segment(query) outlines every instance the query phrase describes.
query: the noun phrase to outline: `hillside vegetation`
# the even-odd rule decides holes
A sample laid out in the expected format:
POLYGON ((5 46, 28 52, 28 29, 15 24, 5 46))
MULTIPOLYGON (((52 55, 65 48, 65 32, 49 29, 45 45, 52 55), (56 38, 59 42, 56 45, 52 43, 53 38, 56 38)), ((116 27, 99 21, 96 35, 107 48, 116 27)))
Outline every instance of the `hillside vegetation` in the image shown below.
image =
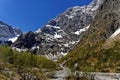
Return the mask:
POLYGON ((47 59, 47 58, 40 56, 32 54, 28 52, 24 52, 20 53, 16 51, 14 51, 10 48, 6 46, 0 46, 0 59, 2 59, 4 61, 14 65, 26 67, 30 67, 45 68, 49 68, 53 69, 51 68, 55 69, 56 66, 54 62, 50 60, 47 59), (51 65, 48 65, 49 64, 51 65))
POLYGON ((47 80, 44 78, 46 78, 44 74, 43 72, 42 74, 42 69, 49 70, 51 71, 52 69, 52 71, 56 69, 57 66, 56 65, 53 61, 49 60, 44 57, 36 55, 26 52, 20 52, 22 53, 13 50, 9 47, 6 45, 2 46, 0 46, 0 79, 6 80, 9 79, 14 80, 19 79, 17 80, 21 80, 25 79, 24 80, 34 79, 38 79, 47 80))
POLYGON ((65 57, 61 59, 61 62, 65 61, 66 59, 66 61, 65 65, 69 67, 71 70, 75 71, 75 70, 79 71, 92 72, 118 72, 119 74, 120 70, 120 42, 115 42, 115 46, 108 49, 102 49, 98 51, 94 52, 93 51, 93 50, 89 48, 88 50, 80 48, 82 49, 78 50, 80 49, 72 51, 65 57))

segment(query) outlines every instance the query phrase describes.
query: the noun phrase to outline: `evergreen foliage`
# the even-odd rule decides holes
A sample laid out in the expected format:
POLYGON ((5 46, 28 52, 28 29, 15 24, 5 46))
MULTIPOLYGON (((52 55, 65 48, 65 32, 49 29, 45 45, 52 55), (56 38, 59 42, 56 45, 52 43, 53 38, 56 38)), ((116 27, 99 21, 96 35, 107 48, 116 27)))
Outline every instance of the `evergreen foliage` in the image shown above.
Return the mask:
POLYGON ((35 55, 31 53, 27 52, 20 52, 22 53, 13 50, 9 47, 6 45, 2 46, 0 46, 0 59, 2 59, 4 61, 17 66, 28 67, 34 67, 41 68, 56 69, 56 65, 53 61, 49 60, 48 59, 44 57, 39 55, 35 55))

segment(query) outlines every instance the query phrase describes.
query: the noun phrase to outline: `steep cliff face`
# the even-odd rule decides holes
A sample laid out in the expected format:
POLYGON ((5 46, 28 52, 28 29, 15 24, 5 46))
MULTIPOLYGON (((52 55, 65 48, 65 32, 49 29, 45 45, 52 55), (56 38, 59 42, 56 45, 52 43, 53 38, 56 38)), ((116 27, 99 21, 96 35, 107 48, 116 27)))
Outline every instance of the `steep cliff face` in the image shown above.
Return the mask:
MULTIPOLYGON (((110 47, 109 47, 105 45, 109 40, 113 40, 115 38, 119 36, 120 30, 119 32, 120 24, 120 0, 105 0, 102 6, 100 6, 96 15, 93 22, 92 23, 90 27, 76 47, 72 50, 71 50, 67 56, 63 58, 63 61, 65 61, 65 65, 69 66, 72 70, 90 71, 111 72, 120 72, 120 70, 118 68, 120 67, 120 63, 118 62, 120 59, 117 57, 120 57, 120 51, 119 53, 120 47, 119 42, 114 42, 114 46, 110 47), (112 68, 113 67, 115 68, 112 68)), ((117 39, 119 39, 118 37, 117 39)))
MULTIPOLYGON (((43 28, 39 29, 35 32, 35 38, 37 42, 38 40, 39 44, 40 45, 35 45, 38 46, 39 46, 39 49, 37 53, 38 54, 45 53, 43 54, 49 53, 54 54, 58 54, 67 55, 65 54, 69 52, 68 51, 74 47, 74 45, 76 45, 82 37, 84 35, 85 31, 87 31, 89 27, 89 26, 93 20, 94 17, 96 13, 96 11, 101 4, 102 4, 103 0, 93 0, 94 1, 89 4, 90 5, 82 6, 77 6, 70 8, 63 13, 59 15, 54 19, 48 22, 43 28)), ((31 46, 31 48, 35 47, 35 46, 33 43, 34 46, 31 46)), ((27 48, 29 47, 25 47, 23 48, 27 48)), ((18 40, 17 42, 19 42, 18 40)), ((17 47, 17 44, 16 45, 17 47)))
POLYGON ((119 9, 120 5, 120 1, 118 0, 114 1, 110 0, 110 1, 105 0, 104 4, 100 7, 98 12, 95 18, 88 31, 86 34, 87 38, 84 38, 83 41, 86 42, 92 43, 95 44, 98 42, 96 41, 103 41, 109 38, 110 38, 110 35, 111 37, 113 33, 118 29, 119 29, 120 25, 120 13, 119 15, 120 11, 119 9))
POLYGON ((89 4, 90 5, 79 7, 80 6, 76 6, 72 8, 70 8, 67 10, 62 14, 61 14, 54 19, 48 22, 48 24, 44 27, 42 28, 40 32, 38 30, 37 36, 38 34, 37 39, 40 40, 39 38, 40 38, 44 39, 40 45, 41 46, 40 50, 47 53, 56 53, 60 54, 58 53, 64 54, 68 52, 73 46, 78 43, 80 39, 84 34, 84 33, 89 27, 89 26, 93 19, 95 14, 96 14, 96 11, 100 4, 102 4, 102 0, 100 3, 99 0, 94 0, 94 1, 89 4))

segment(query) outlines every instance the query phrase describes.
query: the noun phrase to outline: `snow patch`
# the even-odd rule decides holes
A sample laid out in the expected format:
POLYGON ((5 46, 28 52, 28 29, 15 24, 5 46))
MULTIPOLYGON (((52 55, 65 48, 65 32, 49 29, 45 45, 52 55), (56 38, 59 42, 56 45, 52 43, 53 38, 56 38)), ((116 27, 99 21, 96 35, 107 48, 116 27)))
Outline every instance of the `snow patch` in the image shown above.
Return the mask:
POLYGON ((39 29, 34 33, 40 33, 41 31, 41 29, 39 29))
POLYGON ((13 43, 18 39, 19 35, 15 36, 17 37, 9 38, 8 41, 12 41, 13 43))
POLYGON ((51 27, 51 25, 46 25, 46 27, 51 27))
POLYGON ((88 26, 84 28, 79 30, 80 31, 77 31, 73 34, 79 35, 81 35, 79 34, 88 30, 90 26, 88 26))
POLYGON ((72 16, 68 16, 68 18, 73 18, 75 16, 70 15, 72 16))
POLYGON ((118 28, 110 37, 110 38, 114 38, 116 36, 120 33, 120 28, 118 28))
POLYGON ((99 6, 95 6, 95 7, 90 10, 94 11, 97 10, 99 6))
POLYGON ((39 49, 39 46, 35 46, 31 48, 34 50, 35 49, 39 49))
POLYGON ((63 45, 66 47, 69 47, 69 43, 67 43, 63 45))
POLYGON ((77 41, 74 41, 70 42, 70 44, 75 44, 76 42, 77 41))
POLYGON ((69 19, 74 17, 74 15, 64 15, 67 16, 69 19))
POLYGON ((54 28, 59 29, 61 28, 57 26, 53 26, 55 27, 54 28))
POLYGON ((62 36, 56 33, 55 32, 54 38, 62 38, 62 36))
POLYGON ((61 52, 60 54, 63 54, 61 55, 66 56, 68 54, 66 53, 61 52))
POLYGON ((60 29, 60 27, 58 26, 46 25, 46 27, 50 27, 58 29, 60 29))

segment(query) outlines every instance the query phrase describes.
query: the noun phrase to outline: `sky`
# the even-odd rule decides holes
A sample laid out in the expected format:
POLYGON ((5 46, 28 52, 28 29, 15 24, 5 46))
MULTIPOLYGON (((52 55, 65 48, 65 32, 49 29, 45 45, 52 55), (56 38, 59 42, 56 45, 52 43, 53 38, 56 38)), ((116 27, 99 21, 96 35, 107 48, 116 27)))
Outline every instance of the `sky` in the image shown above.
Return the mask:
POLYGON ((18 27, 19 28, 24 32, 32 31, 36 31, 38 29, 42 27, 46 24, 47 24, 48 21, 55 18, 58 14, 62 13, 67 9, 74 6, 80 6, 89 4, 92 0, 0 0, 0 21, 2 21, 14 27, 18 27))

